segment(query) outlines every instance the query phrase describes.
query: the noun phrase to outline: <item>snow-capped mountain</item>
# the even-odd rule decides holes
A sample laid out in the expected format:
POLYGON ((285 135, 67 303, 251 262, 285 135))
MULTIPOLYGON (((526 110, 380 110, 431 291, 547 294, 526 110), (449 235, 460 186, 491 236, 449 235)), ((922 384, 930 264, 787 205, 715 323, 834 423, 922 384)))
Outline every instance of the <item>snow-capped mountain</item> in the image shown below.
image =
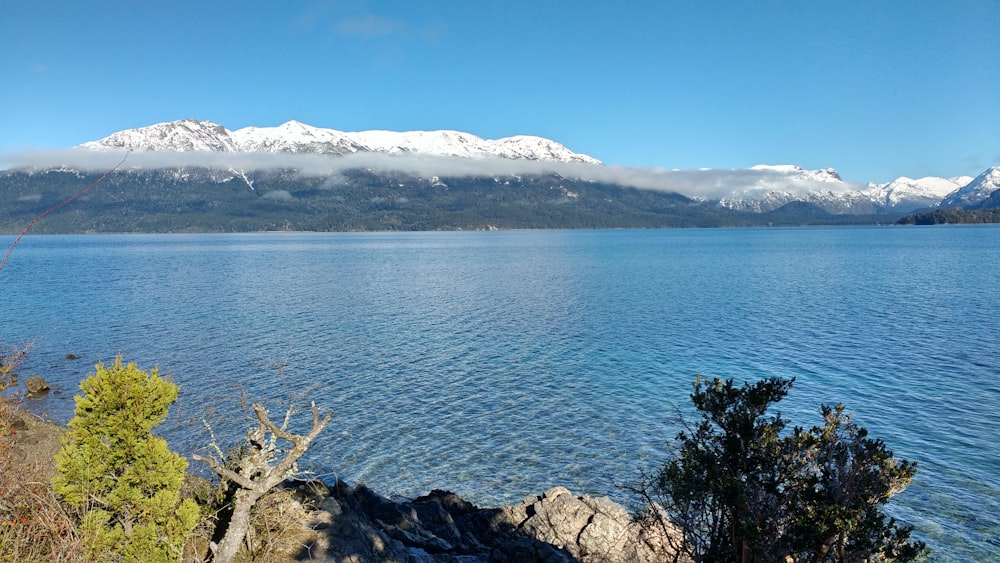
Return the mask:
MULTIPOLYGON (((758 172, 758 176, 747 176, 744 184, 734 188, 732 192, 719 200, 719 205, 738 210, 761 212, 771 211, 794 201, 800 201, 816 205, 831 213, 876 213, 884 211, 906 212, 937 205, 944 197, 969 183, 973 178, 966 176, 948 178, 928 177, 917 179, 902 177, 885 184, 870 183, 866 186, 844 182, 835 169, 807 170, 794 165, 756 165, 748 170, 758 172)), ((978 199, 984 200, 988 193, 978 199)))
POLYGON ((869 194, 874 201, 885 208, 906 211, 937 205, 946 196, 971 182, 973 177, 965 176, 960 176, 951 178, 927 177, 916 179, 902 177, 885 184, 870 184, 865 193, 869 194))
POLYGON ((772 211, 792 202, 799 201, 814 204, 831 213, 873 213, 873 205, 870 198, 859 192, 854 185, 843 181, 836 170, 832 168, 808 170, 795 165, 768 165, 760 164, 747 169, 746 173, 736 174, 727 179, 731 192, 718 199, 718 205, 731 209, 758 213, 772 211))
POLYGON ((955 207, 972 208, 988 199, 990 195, 1000 189, 1000 166, 989 168, 966 185, 948 194, 941 202, 941 208, 955 207))
POLYGON ((516 136, 492 140, 457 131, 418 131, 402 132, 380 131, 345 132, 314 127, 292 120, 277 127, 248 127, 232 131, 212 122, 186 119, 116 132, 100 140, 83 143, 80 147, 90 149, 122 149, 152 151, 280 152, 285 153, 340 155, 364 152, 464 157, 473 159, 496 158, 538 160, 600 164, 598 160, 584 154, 576 153, 554 141, 540 137, 516 136))
MULTIPOLYGON (((240 164, 216 164, 209 153, 275 153, 341 156, 370 153, 389 155, 441 156, 472 160, 488 159, 601 165, 600 161, 587 155, 573 152, 558 142, 535 136, 517 136, 488 140, 469 133, 449 130, 400 132, 376 130, 349 132, 314 127, 297 121, 290 121, 275 127, 247 127, 232 131, 213 122, 187 119, 120 131, 100 140, 84 143, 80 147, 93 150, 116 149, 163 152, 197 152, 192 162, 213 162, 202 168, 177 166, 172 172, 183 176, 208 174, 215 181, 241 180, 252 188, 258 174, 240 164)), ((676 192, 691 198, 735 210, 761 213, 772 211, 793 202, 806 202, 834 214, 903 213, 938 205, 967 207, 985 201, 1000 185, 1000 167, 991 169, 973 181, 970 177, 910 179, 904 176, 885 184, 857 184, 844 181, 833 167, 811 170, 789 164, 759 164, 748 169, 696 171, 685 176, 689 181, 658 179, 652 189, 676 192)), ((624 174, 625 181, 617 181, 618 175, 599 165, 591 178, 629 186, 634 177, 624 174)), ((441 173, 433 167, 404 168, 404 173, 426 174, 427 179, 441 173)), ((491 175, 488 170, 505 170, 499 174, 511 174, 505 162, 502 168, 481 167, 484 175, 491 175)), ((580 179, 587 179, 589 172, 583 172, 580 179)), ((463 170, 481 170, 478 165, 463 170)), ((573 175, 581 170, 567 169, 573 175)))

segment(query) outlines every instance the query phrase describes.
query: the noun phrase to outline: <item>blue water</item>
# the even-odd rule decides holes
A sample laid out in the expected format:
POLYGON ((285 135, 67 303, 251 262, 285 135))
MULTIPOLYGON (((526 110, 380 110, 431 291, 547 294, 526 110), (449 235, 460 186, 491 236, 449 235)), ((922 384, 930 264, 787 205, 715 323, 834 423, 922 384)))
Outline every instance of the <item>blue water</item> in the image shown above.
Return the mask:
POLYGON ((616 483, 634 483, 639 471, 662 462, 677 431, 676 410, 690 413, 688 395, 695 375, 733 377, 743 381, 774 375, 797 377, 792 393, 780 406, 783 415, 802 426, 818 424, 820 403, 844 402, 859 422, 903 458, 919 462, 916 480, 890 505, 892 514, 917 526, 919 536, 935 550, 933 561, 1000 561, 1000 228, 992 227, 778 229, 444 233, 28 236, 0 274, 0 341, 35 345, 22 375, 43 374, 63 390, 31 406, 58 421, 69 420, 79 379, 119 351, 145 368, 157 365, 183 388, 164 431, 174 448, 187 454, 210 440, 200 420, 209 419, 221 441, 233 440, 247 428, 238 396, 268 400, 276 413, 288 396, 307 397, 336 414, 302 464, 322 474, 366 482, 383 493, 412 496, 445 487, 481 505, 514 502, 554 485, 626 500, 616 483))

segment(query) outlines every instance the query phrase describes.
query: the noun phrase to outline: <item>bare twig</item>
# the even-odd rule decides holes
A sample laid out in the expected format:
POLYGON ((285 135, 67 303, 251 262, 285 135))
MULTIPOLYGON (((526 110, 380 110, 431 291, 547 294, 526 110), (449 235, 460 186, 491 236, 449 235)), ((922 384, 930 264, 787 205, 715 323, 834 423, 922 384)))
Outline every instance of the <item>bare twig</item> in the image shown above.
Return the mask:
POLYGON ((89 192, 98 185, 111 174, 118 170, 128 157, 131 151, 128 151, 116 165, 110 170, 76 194, 53 206, 47 209, 30 221, 27 225, 15 239, 0 262, 0 271, 2 271, 14 249, 23 237, 44 217, 51 212, 56 210, 68 204, 89 192))

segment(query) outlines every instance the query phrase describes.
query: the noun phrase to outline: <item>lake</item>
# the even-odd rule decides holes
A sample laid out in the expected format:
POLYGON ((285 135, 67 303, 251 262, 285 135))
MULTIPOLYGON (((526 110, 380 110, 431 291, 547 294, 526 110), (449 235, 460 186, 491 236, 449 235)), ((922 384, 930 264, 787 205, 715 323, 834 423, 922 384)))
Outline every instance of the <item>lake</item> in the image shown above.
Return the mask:
MULTIPOLYGON (((146 369, 157 365, 181 386, 181 397, 162 431, 174 449, 187 454, 209 443, 202 419, 209 420, 222 443, 233 443, 248 427, 238 397, 266 401, 278 415, 289 396, 335 410, 334 419, 303 461, 317 473, 368 484, 384 494, 415 496, 442 487, 480 505, 515 502, 555 485, 627 501, 618 484, 634 483, 640 470, 661 464, 678 427, 677 411, 690 415, 691 381, 699 375, 749 381, 768 376, 796 377, 795 386, 779 407, 784 416, 802 427, 820 423, 819 404, 840 402, 902 458, 919 462, 916 480, 890 505, 891 514, 918 527, 918 536, 934 548, 933 561, 1000 561, 1000 226, 695 230, 27 236, 0 275, 0 341, 34 344, 22 376, 42 374, 59 389, 30 407, 62 423, 70 418, 79 381, 118 352, 146 369)), ((14 237, 0 237, 4 250, 14 237)))

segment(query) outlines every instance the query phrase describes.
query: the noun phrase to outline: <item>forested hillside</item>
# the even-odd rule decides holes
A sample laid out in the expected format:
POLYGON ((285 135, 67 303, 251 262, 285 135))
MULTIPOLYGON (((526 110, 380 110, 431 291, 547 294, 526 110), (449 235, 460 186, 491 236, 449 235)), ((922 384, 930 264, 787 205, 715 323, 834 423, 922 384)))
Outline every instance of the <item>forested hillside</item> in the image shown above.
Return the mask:
MULTIPOLYGON (((427 179, 357 170, 331 177, 307 178, 293 172, 256 174, 244 179, 205 170, 118 171, 78 200, 49 214, 33 231, 37 233, 109 232, 246 232, 274 230, 333 231, 641 228, 751 226, 816 224, 868 224, 894 221, 898 216, 834 215, 808 204, 792 203, 769 213, 739 212, 666 191, 644 190, 550 175, 427 179)), ((19 232, 32 218, 69 197, 97 179, 99 175, 62 170, 30 173, 13 171, 0 174, 0 232, 19 232)))

